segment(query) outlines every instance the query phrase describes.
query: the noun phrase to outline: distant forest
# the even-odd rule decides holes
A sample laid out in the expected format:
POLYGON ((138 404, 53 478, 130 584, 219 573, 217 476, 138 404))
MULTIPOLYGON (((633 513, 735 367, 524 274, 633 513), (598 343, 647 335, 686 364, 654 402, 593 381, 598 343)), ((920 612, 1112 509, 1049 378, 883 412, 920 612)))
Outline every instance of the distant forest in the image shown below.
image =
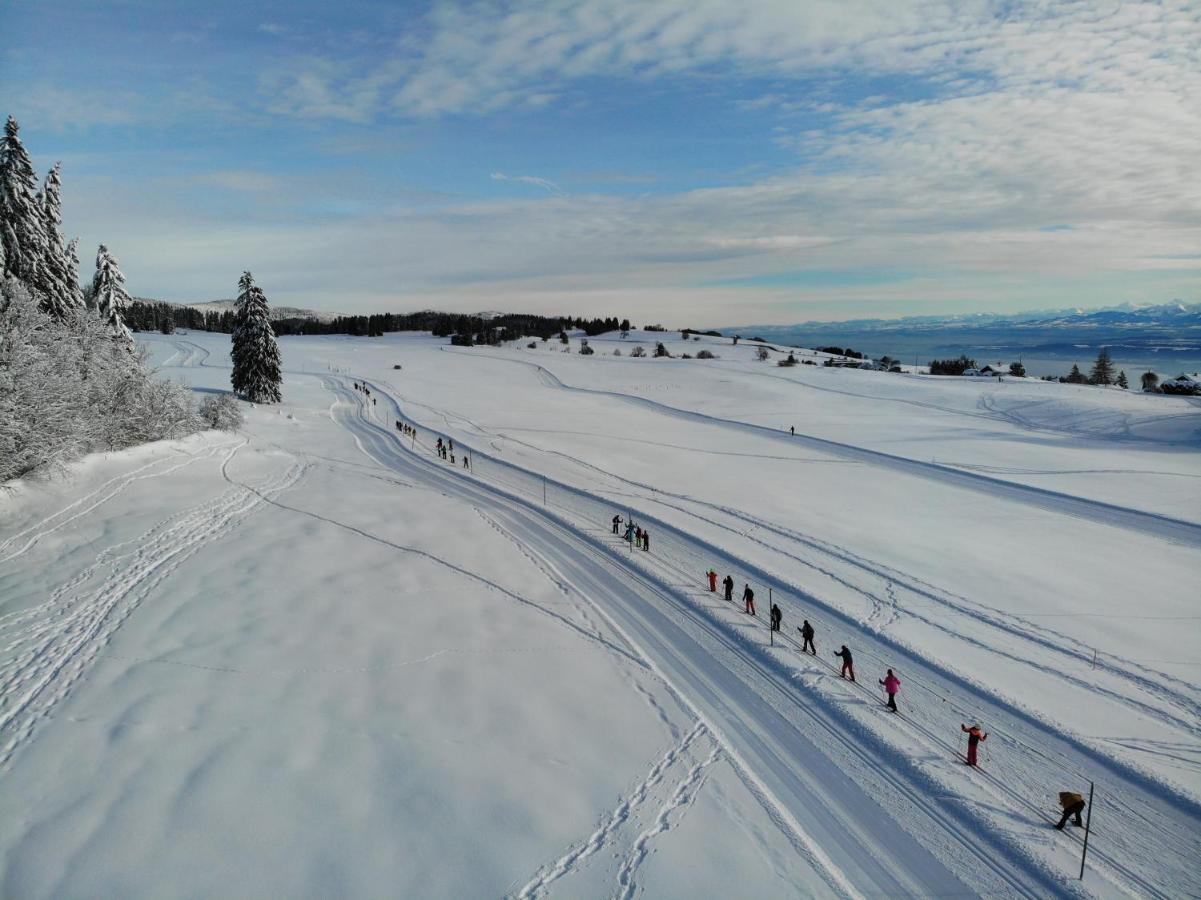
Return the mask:
MULTIPOLYGON (((410 331, 429 331, 438 337, 454 336, 458 344, 494 344, 529 336, 547 339, 566 330, 582 329, 589 337, 611 331, 630 330, 630 322, 613 317, 588 319, 570 316, 552 317, 523 314, 505 314, 488 318, 472 315, 425 311, 416 313, 339 316, 327 322, 311 318, 278 318, 271 321, 277 335, 306 335, 339 334, 373 337, 389 332, 410 331)), ((231 333, 234 321, 234 311, 206 311, 159 301, 132 300, 124 313, 125 324, 133 331, 155 331, 171 333, 180 328, 223 333, 231 333)))

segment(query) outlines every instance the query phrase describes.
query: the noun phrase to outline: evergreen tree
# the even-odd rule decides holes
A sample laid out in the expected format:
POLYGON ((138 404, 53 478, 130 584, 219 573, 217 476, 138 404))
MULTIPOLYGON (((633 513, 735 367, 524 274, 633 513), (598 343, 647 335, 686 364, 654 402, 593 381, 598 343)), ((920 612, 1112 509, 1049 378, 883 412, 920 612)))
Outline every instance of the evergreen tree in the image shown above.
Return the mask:
POLYGON ((1123 369, 1117 376, 1116 383, 1120 388, 1124 390, 1128 389, 1128 381, 1123 369))
POLYGON ((83 295, 78 283, 77 268, 77 257, 74 251, 74 243, 65 244, 61 232, 61 191, 60 164, 56 164, 47 175, 40 198, 46 241, 46 255, 42 281, 47 304, 51 312, 59 318, 63 317, 69 309, 83 308, 83 295))
POLYGON ((92 284, 92 294, 95 306, 99 316, 107 325, 113 337, 126 342, 132 347, 133 342, 132 337, 124 321, 126 311, 131 301, 124 287, 125 278, 118 265, 117 261, 105 245, 100 245, 96 256, 96 270, 92 284))
POLYGON ((11 115, 7 120, 4 137, 0 144, 0 242, 3 246, 4 275, 12 275, 38 296, 44 307, 53 312, 46 304, 43 268, 46 258, 47 240, 42 209, 38 196, 37 181, 30 159, 18 136, 19 124, 11 115))
POLYGON ((1109 385, 1114 383, 1114 373, 1113 366, 1107 348, 1102 347, 1094 363, 1089 380, 1093 385, 1109 385))
POLYGON ((280 402, 282 398, 281 389, 280 354, 275 334, 271 326, 269 305, 264 293, 254 282, 252 274, 246 270, 239 281, 240 292, 236 302, 235 320, 232 335, 232 352, 233 369, 231 379, 234 391, 251 402, 262 403, 280 402))
POLYGON ((1159 382, 1158 376, 1152 371, 1146 371, 1141 377, 1141 387, 1144 392, 1153 392, 1157 390, 1159 382))
POLYGON ((1073 364, 1071 371, 1065 380, 1069 383, 1080 384, 1086 383, 1086 379, 1080 371, 1077 364, 1073 364))

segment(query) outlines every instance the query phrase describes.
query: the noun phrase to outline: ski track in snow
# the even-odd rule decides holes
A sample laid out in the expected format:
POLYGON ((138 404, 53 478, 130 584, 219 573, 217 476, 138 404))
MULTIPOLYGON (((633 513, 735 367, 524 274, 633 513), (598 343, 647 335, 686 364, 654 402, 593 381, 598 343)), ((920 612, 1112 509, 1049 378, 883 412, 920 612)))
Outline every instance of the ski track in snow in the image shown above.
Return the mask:
POLYGON ((753 516, 741 510, 637 482, 560 451, 549 450, 506 436, 508 440, 538 452, 551 454, 615 483, 644 492, 631 494, 605 491, 613 496, 634 497, 687 515, 701 522, 738 533, 746 539, 803 566, 864 597, 874 610, 863 623, 882 635, 902 614, 976 647, 1069 680, 1077 686, 1179 728, 1197 733, 1201 710, 1194 685, 1110 653, 1098 658, 1098 669, 1138 688, 1138 692, 1160 700, 1157 706, 1099 684, 1091 669, 1088 677, 1074 675, 1068 666, 1090 662, 1093 649, 1061 632, 946 591, 913 576, 855 554, 845 547, 753 516), (916 603, 937 605, 940 616, 921 614, 913 602, 898 606, 897 589, 909 595, 916 603), (984 625, 1003 632, 1005 641, 986 640, 971 631, 984 625), (665 498, 711 511, 709 516, 665 498), (946 618, 947 612, 963 617, 960 626, 946 618), (1014 653, 1012 646, 1029 646, 1027 654, 1014 653), (754 536, 754 531, 769 531, 771 538, 754 536), (728 516, 736 522, 720 521, 712 515, 728 516), (1163 705, 1180 710, 1178 714, 1166 712, 1163 705), (823 565, 813 557, 814 553, 828 560, 823 565), (850 573, 835 570, 850 565, 850 573))
POLYGON ((185 459, 170 466, 171 458, 154 460, 128 472, 111 478, 98 487, 59 510, 36 523, 30 525, 0 543, 0 555, 0 565, 11 561, 29 551, 42 539, 88 514, 120 494, 137 481, 168 475, 198 461, 210 458, 223 450, 229 449, 230 443, 212 446, 191 454, 184 453, 185 459), (26 542, 11 550, 23 538, 26 542))
MULTIPOLYGON (((159 523, 137 539, 122 543, 136 548, 123 553, 101 552, 95 563, 55 591, 36 616, 10 620, 0 627, 0 638, 7 643, 0 655, 0 773, 8 768, 16 753, 32 738, 39 724, 48 717, 91 667, 118 628, 174 570, 210 542, 235 527, 267 498, 286 491, 302 477, 306 467, 296 459, 283 471, 269 477, 258 489, 235 489, 159 523), (104 567, 110 571, 94 588, 83 587, 104 567)), ((221 467, 223 474, 245 441, 229 449, 221 467)))
POLYGON ((798 443, 847 459, 864 461, 877 466, 1029 505, 1063 515, 1132 530, 1191 547, 1201 547, 1201 524, 1177 519, 1168 516, 997 478, 956 467, 950 467, 797 432, 791 435, 774 428, 681 408, 614 390, 581 387, 567 384, 540 364, 484 353, 472 355, 535 368, 543 384, 554 389, 610 398, 652 409, 670 417, 753 433, 794 444, 798 443))
MULTIPOLYGON (((1028 730, 1033 726, 1037 736, 1030 739, 1048 744, 1047 751, 1074 767, 1090 768, 1099 765, 1110 770, 1117 783, 1109 785, 1108 809, 1127 818, 1126 842, 1132 839, 1145 839, 1159 831, 1153 831, 1154 823, 1163 816, 1163 808, 1144 808, 1138 793, 1149 788, 1152 796, 1169 797, 1172 804, 1184 804, 1179 811, 1187 818, 1196 816, 1196 804, 1173 793, 1164 794, 1165 785, 1129 768, 1122 763, 1107 759, 1100 754, 1092 751, 1085 752, 1082 759, 1079 755, 1080 748, 1063 740, 1050 723, 1044 723, 1022 712, 1015 718, 1000 712, 1009 705, 1005 698, 998 698, 1002 706, 996 707, 997 700, 982 696, 977 688, 972 685, 969 689, 967 705, 961 702, 956 706, 963 706, 980 710, 982 700, 992 708, 992 721, 1008 721, 1008 727, 1028 730), (1131 781, 1134 790, 1133 794, 1123 788, 1122 783, 1131 781), (1140 821, 1142 825, 1130 829, 1129 824, 1134 821, 1140 821), (1074 754, 1078 755, 1075 763, 1069 762, 1074 754)), ((1167 896, 1164 891, 1156 886, 1157 878, 1148 879, 1146 870, 1135 870, 1124 864, 1117 854, 1122 853, 1130 860, 1130 852, 1139 853, 1135 848, 1127 846, 1110 852, 1100 849, 1093 850, 1093 858, 1110 872, 1109 877, 1119 884, 1137 885, 1136 890, 1150 896, 1167 896)), ((1023 790, 1020 786, 1022 770, 1007 774, 1007 778, 1017 775, 1009 785, 996 778, 992 778, 989 788, 1003 805, 1015 810, 1027 810, 1020 815, 1029 816, 1031 809, 1038 817, 1045 817, 1049 814, 1037 805, 1031 807, 1031 799, 1045 798, 1037 802, 1046 802, 1047 789, 1023 790)), ((1181 879, 1185 870, 1178 869, 1180 862, 1188 857, 1197 842, 1194 837, 1185 837, 1190 849, 1179 846, 1173 847, 1168 851, 1170 843, 1162 848, 1158 858, 1165 862, 1170 858, 1173 862, 1172 878, 1181 879)), ((726 563, 731 563, 756 578, 779 584, 776 579, 727 557, 725 551, 710 545, 702 545, 702 559, 719 559, 726 563)), ((1011 846, 1004 855, 1026 860, 1029 865, 1027 883, 1038 880, 1034 873, 1043 871, 1046 864, 1035 858, 1022 846, 1011 846)), ((673 540, 696 543, 697 539, 651 517, 643 517, 673 540)), ((946 751, 955 752, 954 744, 931 732, 923 735, 923 741, 934 749, 938 755, 946 751)), ((1047 752, 1034 750, 1040 760, 1035 762, 1036 766, 1044 770, 1041 774, 1054 780, 1056 771, 1060 770, 1060 763, 1055 760, 1046 760, 1047 752)), ((579 502, 587 502, 591 494, 556 481, 556 491, 574 498, 579 502)), ((952 684, 963 681, 955 673, 933 668, 934 677, 950 678, 952 684)), ((938 794, 944 790, 937 781, 931 781, 929 775, 922 775, 927 790, 938 794)), ((882 662, 889 661, 895 665, 896 653, 880 654, 874 650, 871 655, 882 662)), ((517 472, 523 471, 493 458, 489 468, 511 469, 517 472)), ((995 823, 981 821, 982 835, 996 830, 995 823)), ((500 494, 518 501, 518 495, 505 488, 497 489, 500 494)), ((377 450, 384 439, 390 444, 396 439, 391 434, 372 444, 377 450)), ((1156 859, 1155 851, 1143 851, 1141 855, 1133 858, 1156 859)), ((1053 892, 1058 893, 1068 890, 1068 885, 1060 881, 1053 892)), ((796 594, 811 601, 821 603, 803 591, 795 590, 796 594)), ((995 838, 1007 844, 1012 840, 1005 834, 995 834, 995 838)), ((928 661, 917 662, 913 659, 914 670, 930 665, 928 661)), ((551 516, 566 522, 573 517, 556 513, 551 516)), ((464 445, 464 450, 484 456, 478 449, 464 445)), ((387 455, 396 453, 396 446, 379 451, 387 455)), ((1010 890, 1023 891, 1017 887, 1017 882, 1006 879, 1010 885, 1010 890)), ((825 605, 821 605, 837 618, 846 618, 825 605)), ((907 676, 911 688, 916 682, 912 673, 907 676)), ((1018 740, 1017 746, 1033 750, 1028 744, 1018 740)), ((657 540, 658 550, 663 551, 663 536, 657 540)), ((541 477, 527 471, 526 476, 541 481, 541 477)), ((915 800, 920 795, 909 790, 910 800, 915 800)), ((965 829, 976 830, 976 826, 964 824, 965 829)), ((739 635, 740 643, 745 643, 747 639, 744 635, 739 635)), ((532 495, 534 486, 530 485, 525 489, 532 495)), ((1186 825, 1185 836, 1192 834, 1190 828, 1186 825)), ((400 448, 407 457, 407 445, 400 448)), ((687 581, 692 580, 685 572, 682 577, 687 581)), ((398 407, 395 412, 403 418, 403 414, 398 407)), ((483 481, 473 475, 471 480, 479 482, 483 481)), ((843 620, 842 625, 855 624, 843 620)), ((364 426, 371 427, 364 417, 364 426)), ((423 427, 419 423, 411 422, 419 428, 423 427)), ((595 498, 603 507, 605 502, 595 498)), ((736 636, 743 629, 735 629, 736 636)), ((1196 880, 1185 877, 1185 882, 1196 880)), ((962 814, 968 815, 968 811, 963 809, 962 814)), ((379 458, 374 452, 372 458, 379 458)), ((362 431, 356 427, 355 432, 362 431)), ((690 564, 689 569, 696 567, 690 564)), ((757 661, 750 664, 758 665, 757 661)), ((567 507, 562 507, 566 513, 567 507)), ((732 759, 737 760, 736 754, 732 759)))

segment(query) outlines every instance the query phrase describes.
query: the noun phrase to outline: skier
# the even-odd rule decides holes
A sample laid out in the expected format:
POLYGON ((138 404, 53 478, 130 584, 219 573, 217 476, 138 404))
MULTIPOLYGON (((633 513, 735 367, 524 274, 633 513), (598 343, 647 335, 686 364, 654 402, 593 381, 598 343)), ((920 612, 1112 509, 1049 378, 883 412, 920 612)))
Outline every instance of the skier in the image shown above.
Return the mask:
POLYGON ((961 731, 968 734, 968 746, 966 764, 970 766, 977 766, 977 757, 978 743, 983 740, 987 740, 987 733, 982 732, 978 724, 973 724, 970 728, 961 722, 961 731))
POLYGON ((732 594, 735 584, 732 576, 727 575, 723 583, 725 591, 724 599, 728 602, 732 602, 732 594))
POLYGON ((849 672, 850 681, 855 682, 855 677, 853 667, 853 660, 851 652, 845 644, 834 655, 843 659, 840 675, 841 678, 846 678, 849 672))
POLYGON ((900 686, 900 680, 896 677, 891 669, 888 669, 885 678, 879 681, 879 684, 885 688, 888 696, 888 706, 894 713, 898 711, 895 698, 900 686))
POLYGON ((790 434, 795 437, 795 426, 790 426, 790 434))
POLYGON ((453 441, 452 439, 448 439, 448 447, 449 451, 453 453, 454 447, 453 441))
POLYGON ((453 466, 455 463, 455 455, 452 453, 450 453, 449 457, 449 461, 453 466))
POLYGON ((647 552, 649 552, 650 539, 649 536, 649 531, 643 529, 642 545, 642 549, 647 552))
POLYGON ((1059 801, 1063 811, 1061 819, 1055 826, 1059 830, 1063 829, 1069 817, 1074 816, 1074 826, 1083 827, 1081 812, 1086 808, 1086 803, 1081 794, 1070 792, 1060 792, 1059 801))
POLYGON ((770 609, 771 630, 777 632, 781 630, 782 614, 780 607, 773 602, 770 609))
POLYGON ((745 612, 752 615, 756 615, 754 603, 754 592, 749 586, 749 584, 745 584, 743 597, 745 608, 745 612))
POLYGON ((377 401, 375 400, 377 399, 373 398, 372 399, 373 406, 375 406, 377 401))
POLYGON ((619 534, 619 527, 622 520, 620 515, 615 515, 612 520, 612 532, 615 536, 619 534))
POLYGON ((641 545, 642 541, 642 535, 643 531, 641 527, 636 525, 634 531, 634 537, 636 545, 641 545))
POLYGON ((631 522, 627 524, 624 539, 627 542, 632 542, 633 538, 634 530, 635 525, 631 522))
POLYGON ((816 656, 816 650, 813 641, 815 631, 807 618, 798 629, 801 633, 803 640, 802 652, 808 651, 816 656))
POLYGON ((463 469, 470 469, 468 456, 464 454, 463 459, 463 469))
POLYGON ((707 574, 710 592, 716 592, 717 576, 716 570, 710 569, 707 574))

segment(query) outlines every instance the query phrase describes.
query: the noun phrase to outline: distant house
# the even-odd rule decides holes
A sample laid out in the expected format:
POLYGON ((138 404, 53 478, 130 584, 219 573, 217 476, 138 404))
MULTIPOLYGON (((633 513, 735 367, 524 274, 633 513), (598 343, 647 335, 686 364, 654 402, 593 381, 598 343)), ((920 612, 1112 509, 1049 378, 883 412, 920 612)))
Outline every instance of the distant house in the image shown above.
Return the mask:
POLYGON ((974 368, 970 368, 963 371, 963 376, 968 377, 974 377, 978 376, 982 374, 980 370, 974 368))
POLYGON ((994 376, 998 377, 1004 375, 1009 374, 1009 366, 998 363, 997 366, 985 365, 977 371, 973 370, 965 371, 965 375, 970 374, 975 374, 981 376, 994 376))
POLYGON ((1201 395, 1201 373, 1186 373, 1160 383, 1159 387, 1160 391, 1166 394, 1201 395))

